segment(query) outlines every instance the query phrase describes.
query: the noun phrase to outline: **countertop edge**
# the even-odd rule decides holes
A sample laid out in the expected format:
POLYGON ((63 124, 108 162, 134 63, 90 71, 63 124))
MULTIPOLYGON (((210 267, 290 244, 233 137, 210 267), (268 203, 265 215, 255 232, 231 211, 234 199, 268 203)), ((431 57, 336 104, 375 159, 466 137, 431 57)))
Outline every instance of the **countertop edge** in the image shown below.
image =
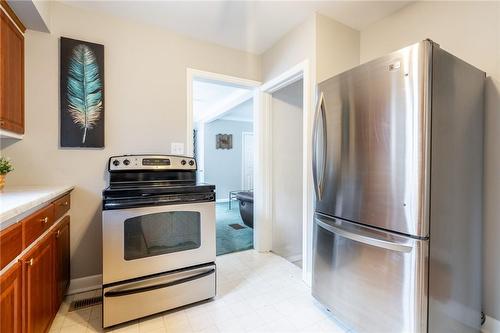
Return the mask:
POLYGON ((51 201, 61 196, 66 193, 71 192, 76 187, 72 186, 61 186, 56 188, 48 193, 40 196, 35 199, 31 200, 16 207, 10 209, 0 214, 0 230, 3 230, 8 227, 18 222, 51 201))

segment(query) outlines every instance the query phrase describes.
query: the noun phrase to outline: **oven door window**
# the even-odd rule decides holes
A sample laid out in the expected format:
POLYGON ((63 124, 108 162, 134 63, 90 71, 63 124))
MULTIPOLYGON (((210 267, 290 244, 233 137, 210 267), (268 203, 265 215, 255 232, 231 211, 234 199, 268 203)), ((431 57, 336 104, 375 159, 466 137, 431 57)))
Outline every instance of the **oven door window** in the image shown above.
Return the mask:
POLYGON ((201 219, 200 212, 186 211, 176 211, 172 212, 167 212, 157 213, 139 216, 127 219, 124 223, 124 260, 131 260, 183 251, 199 248, 201 244, 201 219))

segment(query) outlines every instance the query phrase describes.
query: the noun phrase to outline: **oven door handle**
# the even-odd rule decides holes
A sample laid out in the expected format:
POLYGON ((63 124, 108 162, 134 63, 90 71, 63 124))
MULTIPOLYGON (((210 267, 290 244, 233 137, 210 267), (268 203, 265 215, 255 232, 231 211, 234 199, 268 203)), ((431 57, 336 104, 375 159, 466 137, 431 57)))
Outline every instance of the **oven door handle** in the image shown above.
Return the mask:
POLYGON ((165 288, 180 284, 199 279, 204 277, 215 273, 215 268, 210 269, 210 270, 194 275, 168 282, 155 285, 147 286, 138 288, 121 290, 115 291, 108 291, 104 293, 104 297, 117 297, 140 293, 158 289, 165 288))

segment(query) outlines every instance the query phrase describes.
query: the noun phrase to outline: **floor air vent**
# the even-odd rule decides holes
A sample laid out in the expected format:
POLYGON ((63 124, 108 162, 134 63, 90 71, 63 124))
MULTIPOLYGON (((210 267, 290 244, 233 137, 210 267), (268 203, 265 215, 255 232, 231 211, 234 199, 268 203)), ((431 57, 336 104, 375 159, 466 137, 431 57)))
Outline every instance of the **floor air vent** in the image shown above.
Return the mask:
POLYGON ((87 298, 73 301, 72 301, 69 308, 69 312, 89 307, 102 303, 102 296, 98 296, 96 297, 87 298))
POLYGON ((229 226, 236 230, 242 229, 246 228, 246 227, 239 224, 229 224, 229 226))

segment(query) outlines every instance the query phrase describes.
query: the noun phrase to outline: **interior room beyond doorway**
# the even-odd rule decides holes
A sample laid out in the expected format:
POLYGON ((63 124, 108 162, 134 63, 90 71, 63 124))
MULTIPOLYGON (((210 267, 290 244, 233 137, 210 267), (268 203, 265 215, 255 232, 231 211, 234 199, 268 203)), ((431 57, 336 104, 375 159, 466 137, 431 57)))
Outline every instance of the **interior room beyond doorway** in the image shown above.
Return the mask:
POLYGON ((193 81, 193 123, 194 155, 198 163, 198 177, 199 181, 216 185, 216 213, 217 231, 216 235, 217 255, 245 250, 253 248, 253 175, 254 171, 253 160, 254 153, 253 146, 253 92, 251 88, 237 86, 220 81, 197 79, 193 81))

